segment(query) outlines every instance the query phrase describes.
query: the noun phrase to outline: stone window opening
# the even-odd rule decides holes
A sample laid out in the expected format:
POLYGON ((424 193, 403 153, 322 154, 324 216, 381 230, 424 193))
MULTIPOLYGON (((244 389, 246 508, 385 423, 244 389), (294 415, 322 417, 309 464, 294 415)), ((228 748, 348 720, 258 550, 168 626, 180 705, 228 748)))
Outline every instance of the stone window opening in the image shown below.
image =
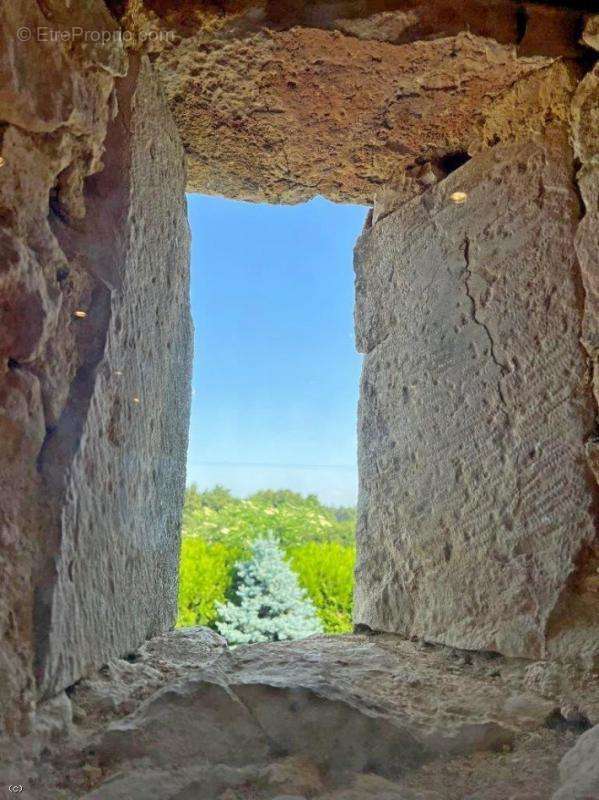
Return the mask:
MULTIPOLYGON (((353 268, 350 250, 363 225, 366 208, 331 203, 318 198, 309 203, 287 206, 245 203, 214 197, 189 195, 188 212, 192 237, 191 306, 195 330, 194 362, 186 502, 183 516, 178 626, 205 624, 226 634, 222 614, 226 606, 244 629, 230 628, 230 644, 240 637, 296 638, 303 632, 349 633, 352 629, 351 615, 357 491, 356 416, 361 359, 355 352, 353 325, 353 268), (276 572, 268 569, 261 579, 253 572, 245 576, 256 592, 261 584, 267 602, 258 608, 257 599, 238 592, 249 590, 238 569, 251 560, 253 542, 274 538, 292 572, 281 562, 286 581, 287 605, 281 603, 276 572), (302 623, 306 602, 312 610, 313 626, 302 623), (249 617, 235 610, 235 604, 254 608, 249 617), (293 583, 297 580, 305 598, 299 597, 293 583)), ((261 569, 265 569, 273 554, 259 551, 261 569)))
POLYGON ((396 797, 440 800, 500 796, 559 800, 599 796, 597 454, 597 57, 599 25, 595 3, 425 0, 354 3, 171 3, 167 0, 70 3, 25 1, 0 8, 0 575, 0 794, 94 800, 146 797, 204 800, 379 800, 396 797), (280 205, 321 198, 373 207, 354 249, 356 343, 363 360, 358 417, 359 490, 353 633, 227 648, 221 637, 206 628, 174 628, 192 360, 186 191, 280 205))

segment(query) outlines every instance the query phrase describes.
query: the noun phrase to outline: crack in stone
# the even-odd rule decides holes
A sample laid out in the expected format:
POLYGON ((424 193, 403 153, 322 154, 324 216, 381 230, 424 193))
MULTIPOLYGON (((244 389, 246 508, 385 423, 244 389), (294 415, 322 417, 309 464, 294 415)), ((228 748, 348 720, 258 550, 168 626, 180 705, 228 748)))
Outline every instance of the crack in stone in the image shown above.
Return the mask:
POLYGON ((242 698, 239 692, 241 688, 252 688, 256 684, 231 683, 230 676, 226 666, 220 663, 225 658, 229 663, 233 654, 229 651, 222 654, 215 655, 200 676, 200 680, 217 685, 222 689, 233 702, 238 704, 248 715, 258 730, 264 737, 272 753, 279 753, 282 748, 262 724, 248 701, 242 698))
POLYGON ((500 369, 501 373, 497 383, 498 387, 498 391, 502 404, 507 411, 507 404, 501 383, 501 378, 509 372, 507 365, 500 361, 497 357, 495 350, 495 343, 488 325, 478 316, 476 302, 475 298, 470 289, 470 281, 472 277, 472 271, 470 265, 470 240, 467 235, 464 240, 463 253, 465 263, 464 276, 464 285, 467 296, 471 303, 472 311, 471 315, 474 322, 483 328, 489 341, 490 353, 492 359, 495 365, 500 369))
POLYGON ((282 755, 286 754, 284 748, 277 742, 260 721, 256 713, 249 703, 240 696, 232 687, 233 686, 246 688, 255 686, 255 684, 231 684, 225 679, 226 683, 222 687, 232 700, 240 705, 246 712, 257 728, 263 735, 271 750, 271 754, 282 755))
MULTIPOLYGON (((75 458, 78 453, 90 406, 93 400, 99 368, 105 357, 106 344, 111 316, 111 292, 102 282, 98 282, 93 292, 90 307, 96 317, 95 330, 91 335, 97 337, 93 347, 77 370, 69 388, 68 396, 57 424, 47 432, 37 459, 37 469, 42 479, 46 501, 61 510, 66 495, 69 476, 75 458)), ((56 533, 45 540, 45 546, 40 554, 40 564, 34 591, 34 612, 35 647, 34 664, 35 672, 39 685, 43 684, 47 677, 50 639, 53 630, 52 621, 54 594, 58 573, 57 566, 57 557, 62 541, 62 518, 59 510, 55 519, 56 533)))
MULTIPOLYGON (((509 434, 512 441, 512 452, 517 452, 518 446, 517 438, 515 433, 507 400, 502 387, 502 378, 511 371, 509 367, 498 359, 495 350, 495 343, 489 328, 478 316, 476 302, 470 288, 470 282, 472 275, 470 256, 470 238, 466 235, 464 240, 463 253, 465 263, 464 276, 464 285, 466 294, 471 303, 473 321, 485 330, 490 346, 490 355, 494 364, 501 370, 497 382, 497 390, 503 412, 509 425, 509 434)), ((523 497, 522 476, 520 471, 516 469, 514 474, 515 478, 515 491, 514 506, 511 514, 515 519, 519 513, 523 497)))

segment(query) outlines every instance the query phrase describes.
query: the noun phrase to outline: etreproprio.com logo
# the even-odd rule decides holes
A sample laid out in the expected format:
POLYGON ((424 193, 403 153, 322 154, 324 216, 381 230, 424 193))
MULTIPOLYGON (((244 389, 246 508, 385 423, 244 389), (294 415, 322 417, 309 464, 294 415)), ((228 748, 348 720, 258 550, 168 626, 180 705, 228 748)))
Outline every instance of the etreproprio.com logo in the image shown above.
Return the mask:
POLYGON ((145 41, 150 42, 154 41, 173 42, 175 36, 174 31, 139 31, 135 32, 124 30, 91 30, 76 26, 70 28, 56 29, 45 26, 35 27, 22 26, 17 31, 17 40, 21 42, 37 42, 50 43, 75 42, 101 44, 108 44, 114 42, 120 42, 124 44, 138 44, 145 41))

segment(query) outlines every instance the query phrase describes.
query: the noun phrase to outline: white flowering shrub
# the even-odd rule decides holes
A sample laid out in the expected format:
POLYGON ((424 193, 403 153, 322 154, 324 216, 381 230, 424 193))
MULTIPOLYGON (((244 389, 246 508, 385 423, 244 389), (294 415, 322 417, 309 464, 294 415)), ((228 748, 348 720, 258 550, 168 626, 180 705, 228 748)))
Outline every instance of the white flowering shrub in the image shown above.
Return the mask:
POLYGON ((218 605, 217 628, 232 646, 239 644, 300 639, 323 631, 312 603, 299 585, 297 577, 285 559, 277 540, 269 536, 254 541, 251 546, 252 556, 250 560, 236 563, 237 583, 235 601, 218 605))

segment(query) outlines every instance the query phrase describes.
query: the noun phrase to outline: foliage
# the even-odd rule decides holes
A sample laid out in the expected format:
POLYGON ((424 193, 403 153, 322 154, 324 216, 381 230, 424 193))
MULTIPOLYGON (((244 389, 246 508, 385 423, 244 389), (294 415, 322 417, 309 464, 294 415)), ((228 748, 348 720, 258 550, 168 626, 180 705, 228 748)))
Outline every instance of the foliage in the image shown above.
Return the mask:
POLYGON ((292 567, 298 576, 300 584, 307 592, 315 607, 324 629, 328 633, 346 633, 352 630, 353 573, 355 564, 355 548, 336 542, 317 543, 310 542, 301 546, 290 549, 288 553, 292 567))
POLYGON ((269 641, 278 641, 302 638, 320 632, 322 628, 313 606, 306 593, 299 585, 297 577, 285 560, 284 555, 275 538, 269 536, 254 540, 251 546, 252 556, 250 560, 238 562, 236 566, 237 578, 234 601, 217 604, 219 615, 216 625, 219 631, 231 645, 269 641))
POLYGON ((354 508, 334 508, 323 506, 314 495, 305 497, 290 491, 261 491, 244 500, 233 497, 228 489, 218 486, 211 491, 201 492, 193 486, 187 491, 183 519, 183 539, 181 553, 178 626, 201 625, 216 626, 217 606, 231 599, 234 591, 234 574, 236 561, 251 558, 251 544, 269 529, 281 544, 317 612, 326 633, 339 633, 351 630, 351 610, 353 586, 354 543, 356 512, 354 508))
POLYGON ((350 545, 354 543, 356 509, 345 508, 339 509, 323 506, 313 494, 305 497, 290 491, 265 491, 259 492, 246 499, 233 498, 229 491, 221 487, 201 493, 193 486, 187 491, 183 522, 184 536, 200 536, 209 542, 224 542, 244 549, 247 554, 250 542, 270 530, 285 548, 302 544, 308 541, 331 542, 335 541, 350 545))
POLYGON ((177 626, 193 626, 197 625, 214 626, 217 614, 216 604, 225 602, 232 585, 234 565, 239 557, 239 551, 222 543, 210 543, 198 537, 184 537, 181 544, 179 587, 179 613, 177 626))

